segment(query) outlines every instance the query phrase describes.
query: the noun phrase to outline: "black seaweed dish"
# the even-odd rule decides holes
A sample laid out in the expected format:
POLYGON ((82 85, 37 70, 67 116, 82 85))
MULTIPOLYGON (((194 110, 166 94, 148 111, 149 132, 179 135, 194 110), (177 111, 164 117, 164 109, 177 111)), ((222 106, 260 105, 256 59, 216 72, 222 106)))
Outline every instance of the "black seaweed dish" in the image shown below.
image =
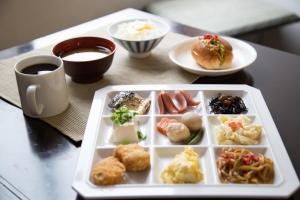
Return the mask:
POLYGON ((241 97, 235 96, 225 95, 219 94, 218 97, 214 98, 210 101, 209 105, 211 108, 211 113, 220 114, 237 114, 246 113, 248 110, 243 101, 241 97))

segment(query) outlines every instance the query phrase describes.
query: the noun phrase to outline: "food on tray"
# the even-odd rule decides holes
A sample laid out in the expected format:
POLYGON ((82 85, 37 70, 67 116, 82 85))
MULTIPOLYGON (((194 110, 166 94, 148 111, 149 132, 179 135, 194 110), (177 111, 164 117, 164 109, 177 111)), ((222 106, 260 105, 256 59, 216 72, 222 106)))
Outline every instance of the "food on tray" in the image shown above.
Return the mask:
POLYGON ((163 91, 161 91, 158 95, 157 99, 160 112, 160 114, 164 114, 168 113, 172 114, 176 114, 185 112, 189 106, 198 106, 200 102, 195 101, 190 94, 185 91, 180 90, 176 90, 173 94, 163 91), (174 101, 173 100, 172 96, 174 96, 176 100, 176 102, 174 101))
MULTIPOLYGON (((174 103, 170 94, 166 92, 162 91, 161 93, 161 97, 163 101, 162 101, 166 111, 172 114, 178 114, 178 109, 174 103)), ((165 113, 160 113, 163 114, 165 113)))
POLYGON ((138 123, 136 119, 135 118, 136 112, 130 111, 126 106, 122 106, 114 112, 111 118, 113 122, 113 131, 110 140, 115 143, 127 143, 138 142, 139 140, 143 140, 147 138, 139 131, 138 123))
POLYGON ((190 137, 182 141, 181 143, 187 145, 193 145, 198 144, 201 140, 203 136, 204 130, 201 128, 200 130, 193 132, 192 131, 190 137))
POLYGON ((150 155, 146 150, 145 152, 144 148, 137 144, 129 144, 127 145, 118 145, 114 151, 113 156, 119 159, 119 161, 123 163, 124 164, 127 171, 143 171, 149 168, 150 166, 150 155))
POLYGON ((91 175, 92 181, 97 185, 111 185, 120 183, 123 181, 125 173, 125 166, 116 158, 111 156, 106 158, 95 164, 93 168, 92 167, 91 175))
POLYGON ((137 142, 139 141, 138 134, 138 126, 135 120, 130 122, 128 122, 121 125, 113 125, 113 133, 111 139, 112 142, 117 143, 128 143, 137 142))
POLYGON ((91 172, 91 177, 93 182, 97 185, 111 185, 120 183, 123 181, 126 171, 144 171, 150 167, 150 154, 146 151, 138 144, 129 144, 127 145, 118 145, 114 150, 113 155, 103 159, 94 165, 91 172))
POLYGON ((161 36, 164 33, 159 28, 153 21, 149 20, 134 20, 136 21, 125 22, 118 25, 117 30, 114 36, 121 39, 126 40, 136 41, 141 40, 147 40, 156 38, 161 36))
POLYGON ((187 106, 197 106, 201 103, 192 99, 194 98, 187 92, 182 90, 180 90, 178 91, 184 96, 184 97, 187 102, 187 106))
POLYGON ((161 118, 159 122, 157 122, 156 126, 158 131, 162 134, 165 135, 166 135, 166 129, 169 123, 176 122, 178 121, 175 119, 165 118, 161 118))
POLYGON ((199 162, 199 155, 192 149, 194 148, 185 148, 184 151, 179 154, 175 156, 174 160, 161 172, 160 177, 164 183, 172 184, 174 183, 178 184, 183 183, 197 183, 203 180, 203 174, 200 169, 199 162))
POLYGON ((163 102, 162 95, 163 92, 162 92, 158 94, 157 99, 158 104, 159 108, 160 115, 161 114, 165 114, 166 112, 166 110, 163 102))
POLYGON ((166 134, 170 141, 175 142, 179 142, 184 140, 190 137, 190 135, 191 135, 189 130, 183 123, 179 122, 171 122, 173 123, 169 123, 166 128, 166 134))
POLYGON ((217 70, 229 68, 231 63, 232 63, 233 58, 232 47, 226 40, 222 38, 217 35, 209 34, 205 34, 205 35, 198 37, 196 41, 193 44, 191 49, 193 58, 194 58, 197 63, 202 67, 212 70, 217 70))
POLYGON ((269 158, 268 158, 261 154, 256 154, 247 149, 235 148, 224 148, 220 154, 217 160, 217 167, 220 180, 224 183, 234 183, 257 184, 268 184, 273 183, 274 177, 275 172, 274 171, 273 161, 269 158))
POLYGON ((120 125, 121 125, 125 123, 130 122, 133 120, 134 120, 134 118, 137 113, 129 110, 127 107, 128 106, 123 106, 114 111, 113 116, 112 114, 111 120, 115 123, 113 124, 120 125))
POLYGON ((175 93, 175 98, 177 101, 179 106, 178 107, 178 112, 181 113, 185 112, 187 109, 187 101, 185 97, 182 93, 182 92, 177 90, 173 93, 175 93))
POLYGON ((184 113, 181 119, 182 123, 186 125, 188 127, 190 131, 196 131, 202 128, 202 119, 200 115, 194 112, 188 112, 184 113))
POLYGON ((145 99, 143 98, 139 95, 138 94, 131 91, 122 91, 113 96, 111 100, 108 105, 111 109, 115 110, 123 106, 125 106, 130 110, 137 112, 137 114, 141 115, 146 113, 150 107, 151 101, 149 98, 145 99))
POLYGON ((218 119, 220 123, 221 124, 216 127, 217 138, 218 144, 235 145, 254 145, 259 143, 261 137, 262 131, 262 126, 257 124, 252 123, 251 119, 245 115, 241 115, 237 117, 231 117, 224 115, 219 115, 218 119))
POLYGON ((217 114, 238 114, 242 113, 247 112, 247 108, 244 103, 241 97, 235 96, 225 95, 219 94, 218 97, 213 98, 210 102, 209 105, 211 108, 211 112, 217 114))
POLYGON ((195 113, 195 115, 193 114, 187 114, 189 115, 193 115, 196 119, 191 118, 193 117, 182 117, 181 121, 175 120, 177 119, 167 118, 162 118, 157 122, 156 127, 159 133, 160 133, 168 137, 168 138, 171 142, 180 143, 178 144, 192 145, 196 144, 200 142, 203 136, 202 120, 199 115, 195 113), (193 128, 191 130, 189 126, 193 128))

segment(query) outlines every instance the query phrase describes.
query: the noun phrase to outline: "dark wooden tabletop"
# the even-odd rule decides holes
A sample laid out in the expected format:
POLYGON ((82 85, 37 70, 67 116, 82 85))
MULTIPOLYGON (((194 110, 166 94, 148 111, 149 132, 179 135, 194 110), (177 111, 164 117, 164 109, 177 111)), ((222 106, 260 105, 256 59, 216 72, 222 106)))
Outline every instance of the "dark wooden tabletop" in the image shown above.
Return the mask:
MULTIPOLYGON (((25 117, 20 109, 10 104, 4 100, 0 100, 0 199, 34 199, 38 200, 81 199, 71 188, 72 180, 80 149, 80 143, 74 143, 67 138, 63 136, 55 129, 40 120, 25 117)), ((233 75, 214 78, 199 78, 195 83, 202 84, 206 83, 211 84, 219 83, 226 84, 247 84, 261 90, 294 166, 298 176, 300 173, 300 148, 299 144, 300 138, 299 128, 300 100, 300 56, 294 55, 255 44, 251 43, 257 51, 258 58, 251 66, 244 70, 233 75)), ((132 9, 127 9, 98 19, 33 41, 29 43, 2 51, 0 51, 0 58, 6 58, 41 47, 83 32, 109 22, 131 17, 154 17, 146 13, 132 9)), ((204 33, 204 31, 169 21, 172 31, 191 36, 195 36, 204 33)), ((289 199, 300 199, 300 192, 299 190, 289 199)))

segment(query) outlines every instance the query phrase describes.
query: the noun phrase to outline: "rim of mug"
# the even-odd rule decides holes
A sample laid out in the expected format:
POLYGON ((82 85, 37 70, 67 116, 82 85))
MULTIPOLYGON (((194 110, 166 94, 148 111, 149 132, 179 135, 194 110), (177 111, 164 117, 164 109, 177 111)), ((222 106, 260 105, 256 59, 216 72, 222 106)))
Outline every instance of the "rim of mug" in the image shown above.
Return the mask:
MULTIPOLYGON (((56 56, 52 55, 35 55, 37 56, 32 56, 19 60, 14 66, 14 71, 19 74, 25 76, 33 77, 37 77, 46 76, 55 72, 63 68, 63 60, 60 58, 56 56), (19 65, 23 63, 21 62, 25 62, 32 59, 40 58, 41 57, 53 58, 59 61, 60 63, 57 69, 54 70, 49 72, 50 73, 42 74, 26 74, 21 72, 18 68, 19 65)), ((54 63, 49 63, 48 61, 49 64, 53 64, 54 63)), ((22 68, 22 69, 26 68, 26 67, 22 68)), ((31 65, 26 66, 28 67, 29 66, 31 65)), ((35 64, 30 64, 33 65, 35 64)), ((44 62, 46 63, 48 62, 44 62)), ((54 65, 56 65, 55 63, 54 65)))

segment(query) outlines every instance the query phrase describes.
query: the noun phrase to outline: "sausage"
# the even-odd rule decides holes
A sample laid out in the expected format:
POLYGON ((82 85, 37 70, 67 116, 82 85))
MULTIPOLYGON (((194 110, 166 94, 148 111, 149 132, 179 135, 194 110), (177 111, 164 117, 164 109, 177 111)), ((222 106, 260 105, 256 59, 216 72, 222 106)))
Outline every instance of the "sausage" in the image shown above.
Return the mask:
POLYGON ((181 92, 177 90, 175 92, 175 97, 179 104, 178 112, 181 113, 187 110, 187 102, 185 98, 181 92))
POLYGON ((187 102, 187 106, 196 106, 200 104, 200 102, 194 101, 191 95, 188 93, 182 90, 180 90, 181 94, 183 95, 187 102))
POLYGON ((178 110, 172 100, 172 99, 168 93, 164 92, 162 92, 162 97, 164 105, 167 111, 172 114, 178 114, 178 110))
POLYGON ((165 114, 166 113, 165 108, 162 97, 162 93, 159 93, 157 99, 159 107, 160 114, 165 114))

